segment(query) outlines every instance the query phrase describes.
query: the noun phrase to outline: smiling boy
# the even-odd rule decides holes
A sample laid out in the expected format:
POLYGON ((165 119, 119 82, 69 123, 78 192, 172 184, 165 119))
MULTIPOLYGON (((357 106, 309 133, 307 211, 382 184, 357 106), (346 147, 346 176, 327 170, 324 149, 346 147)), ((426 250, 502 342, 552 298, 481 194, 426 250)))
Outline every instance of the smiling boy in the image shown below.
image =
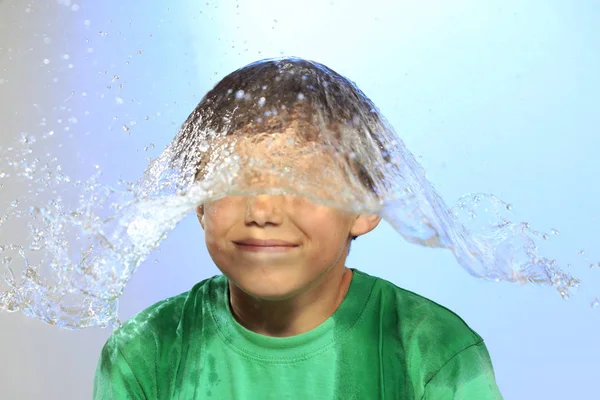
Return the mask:
MULTIPOLYGON (((202 203, 197 209, 208 252, 222 274, 198 283, 189 292, 161 301, 135 316, 110 337, 103 349, 96 373, 94 399, 329 399, 484 400, 501 399, 488 352, 482 338, 450 310, 384 280, 345 266, 351 240, 374 230, 382 218, 374 214, 360 214, 324 205, 298 193, 278 194, 266 192, 249 195, 231 195, 202 203)), ((271 166, 287 159, 297 172, 320 183, 314 187, 342 198, 343 188, 359 182, 364 190, 377 193, 376 183, 360 165, 352 165, 350 156, 345 166, 316 151, 300 151, 321 139, 310 117, 310 110, 321 106, 332 121, 363 95, 351 82, 322 65, 298 59, 262 60, 231 73, 209 92, 187 120, 179 140, 188 139, 210 124, 210 129, 240 139, 236 144, 237 154, 267 157, 274 145, 282 155, 271 166), (256 107, 239 101, 261 89, 266 95, 257 98, 262 111, 255 112, 256 107), (310 107, 303 106, 304 96, 298 96, 299 89, 314 88, 310 107), (342 173, 349 170, 355 174, 349 180, 342 173)), ((254 173, 250 186, 276 185, 277 178, 254 173)), ((370 115, 373 105, 367 100, 350 114, 370 115)), ((197 180, 210 175, 210 165, 198 162, 197 180)))

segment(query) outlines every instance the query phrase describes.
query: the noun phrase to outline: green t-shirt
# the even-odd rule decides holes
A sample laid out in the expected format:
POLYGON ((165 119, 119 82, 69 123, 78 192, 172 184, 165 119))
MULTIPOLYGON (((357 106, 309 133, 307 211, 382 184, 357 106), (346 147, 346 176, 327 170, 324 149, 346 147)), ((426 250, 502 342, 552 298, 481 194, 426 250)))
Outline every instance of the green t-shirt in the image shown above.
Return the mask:
POLYGON ((354 270, 352 281, 344 301, 331 317, 313 330, 293 337, 277 338, 260 335, 246 329, 235 320, 229 306, 227 277, 217 276, 196 284, 190 291, 157 303, 134 317, 112 335, 104 346, 96 373, 93 399, 178 399, 182 400, 211 399, 223 400, 316 399, 489 400, 503 399, 496 385, 490 357, 481 337, 468 327, 462 319, 444 307, 382 279, 354 270))

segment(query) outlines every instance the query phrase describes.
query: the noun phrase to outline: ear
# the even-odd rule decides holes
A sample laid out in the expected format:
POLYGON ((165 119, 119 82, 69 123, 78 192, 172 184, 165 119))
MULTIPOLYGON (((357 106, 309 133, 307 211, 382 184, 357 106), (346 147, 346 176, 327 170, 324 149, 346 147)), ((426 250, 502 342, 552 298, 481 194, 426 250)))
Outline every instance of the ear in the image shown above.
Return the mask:
POLYGON ((382 218, 375 214, 362 214, 357 216, 351 228, 350 233, 353 236, 360 236, 365 234, 371 231, 377 227, 382 218))
POLYGON ((202 226, 203 230, 205 228, 204 223, 204 206, 201 204, 196 207, 196 213, 201 226, 202 226))

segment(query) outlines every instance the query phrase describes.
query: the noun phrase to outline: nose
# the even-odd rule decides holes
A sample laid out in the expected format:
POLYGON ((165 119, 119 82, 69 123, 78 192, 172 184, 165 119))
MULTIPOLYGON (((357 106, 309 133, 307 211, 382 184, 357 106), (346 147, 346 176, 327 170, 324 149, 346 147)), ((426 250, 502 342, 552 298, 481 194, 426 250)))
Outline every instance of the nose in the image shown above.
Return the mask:
POLYGON ((272 195, 262 195, 247 197, 246 203, 245 224, 248 225, 254 225, 262 227, 269 225, 279 225, 283 222, 282 203, 282 196, 272 195))

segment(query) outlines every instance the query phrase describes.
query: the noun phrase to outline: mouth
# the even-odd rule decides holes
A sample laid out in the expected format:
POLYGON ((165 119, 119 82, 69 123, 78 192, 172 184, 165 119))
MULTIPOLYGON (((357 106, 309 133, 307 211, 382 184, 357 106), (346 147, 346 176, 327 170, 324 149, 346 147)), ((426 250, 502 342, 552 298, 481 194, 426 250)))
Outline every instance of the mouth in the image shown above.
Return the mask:
POLYGON ((300 246, 292 242, 285 241, 281 240, 271 239, 264 240, 260 239, 243 239, 245 240, 233 241, 234 245, 239 249, 243 251, 252 252, 285 252, 290 251, 300 246))

